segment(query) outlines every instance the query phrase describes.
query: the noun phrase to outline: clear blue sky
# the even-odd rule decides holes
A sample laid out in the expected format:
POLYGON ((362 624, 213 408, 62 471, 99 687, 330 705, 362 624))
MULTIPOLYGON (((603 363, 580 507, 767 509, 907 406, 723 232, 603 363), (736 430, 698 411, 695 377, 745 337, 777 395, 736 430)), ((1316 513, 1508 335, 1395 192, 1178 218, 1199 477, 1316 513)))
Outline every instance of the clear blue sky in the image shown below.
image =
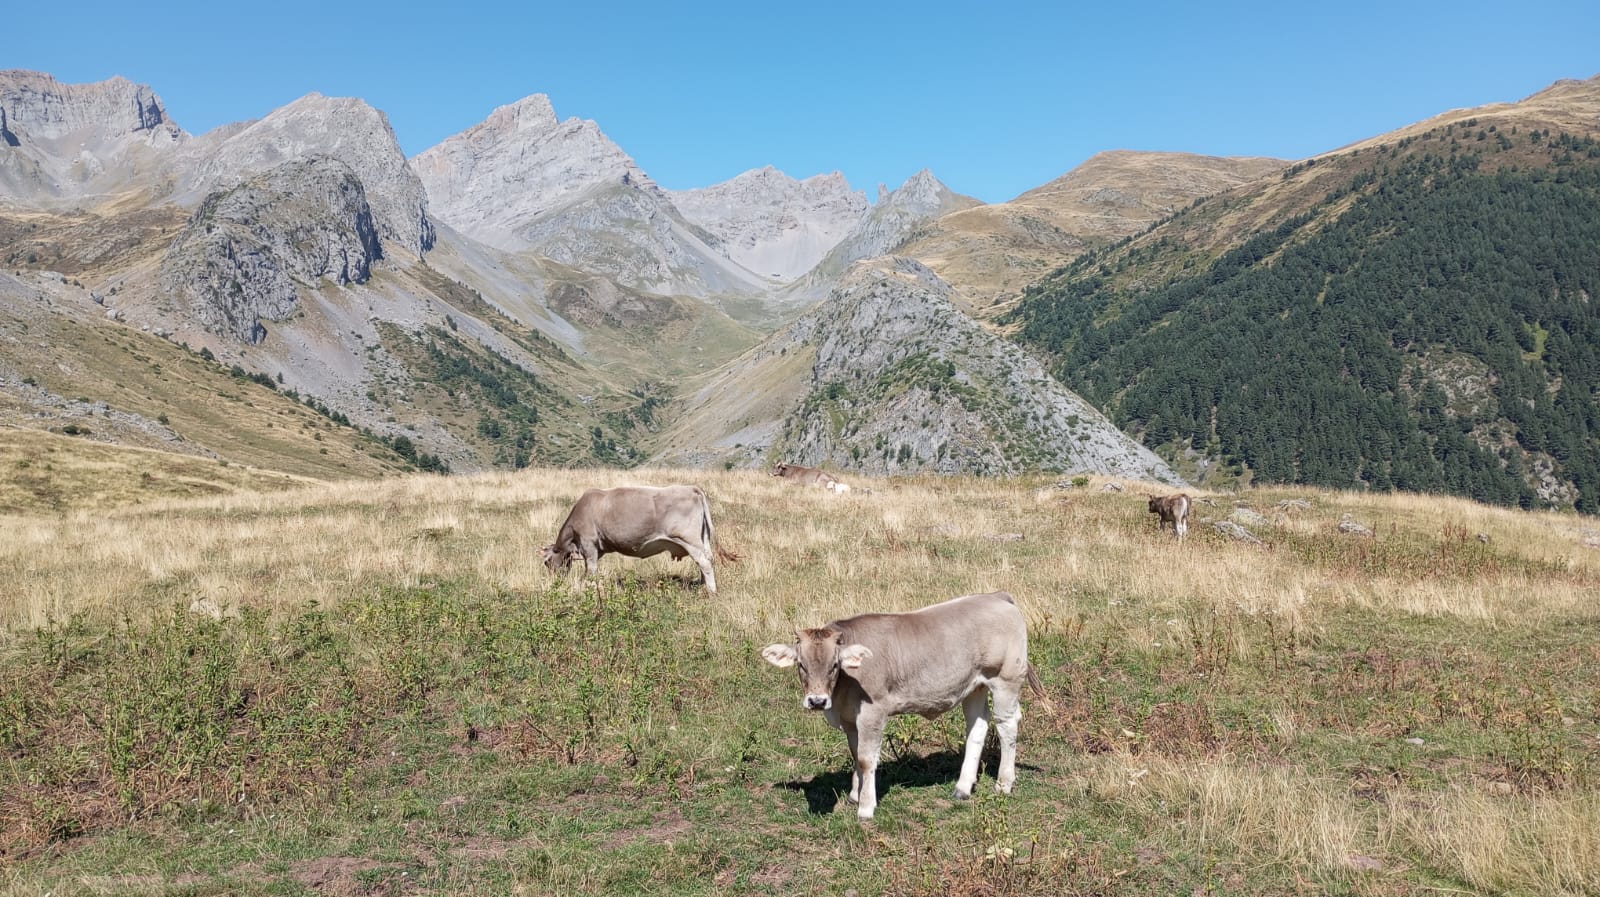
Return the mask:
POLYGON ((121 74, 155 88, 178 123, 193 133, 264 114, 308 92, 361 97, 387 113, 408 155, 481 121, 494 107, 536 92, 549 93, 559 116, 594 119, 660 183, 674 189, 703 186, 768 163, 798 177, 838 169, 869 196, 926 166, 957 191, 998 202, 1055 178, 1102 149, 1132 149, 1303 158, 1454 108, 1520 99, 1560 79, 1600 74, 1600 4, 1593 0, 1374 2, 1011 3, 838 3, 520 4, 170 3, 88 2, 13 3, 7 12, 0 67, 39 69, 76 83, 121 74))

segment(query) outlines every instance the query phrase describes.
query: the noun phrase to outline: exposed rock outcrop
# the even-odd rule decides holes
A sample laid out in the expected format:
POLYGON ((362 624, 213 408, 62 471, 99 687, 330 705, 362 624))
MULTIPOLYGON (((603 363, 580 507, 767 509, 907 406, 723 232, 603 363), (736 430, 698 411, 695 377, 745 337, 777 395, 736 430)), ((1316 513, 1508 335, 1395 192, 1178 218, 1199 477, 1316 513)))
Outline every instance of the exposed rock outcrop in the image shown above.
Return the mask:
POLYGON ((337 159, 319 156, 284 164, 235 187, 207 197, 172 247, 162 267, 162 288, 183 298, 196 321, 213 332, 255 344, 267 335, 262 320, 281 321, 296 310, 300 285, 311 286, 325 277, 339 284, 364 282, 381 251, 375 222, 361 181, 350 167, 337 159))
POLYGON ((893 252, 915 234, 917 230, 944 215, 981 204, 978 200, 952 192, 929 171, 924 169, 911 177, 899 188, 890 193, 880 185, 880 199, 804 278, 797 282, 794 296, 814 298, 824 294, 855 261, 877 257, 893 252))
POLYGON ((388 246, 418 256, 433 246, 435 235, 423 186, 408 164, 385 114, 359 99, 326 97, 314 92, 276 110, 259 121, 226 126, 192 140, 184 153, 188 167, 182 174, 180 199, 197 198, 232 186, 288 162, 320 154, 339 160, 355 173, 364 187, 378 232, 388 246))
POLYGON ((696 295, 761 292, 764 280, 725 257, 717 248, 718 238, 685 220, 664 192, 594 122, 576 119, 558 120, 547 96, 535 95, 495 110, 485 121, 416 156, 411 162, 438 216, 469 237, 507 251, 530 250, 584 270, 613 277, 625 286, 657 292, 696 295))
POLYGON ((48 74, 21 70, 0 71, 0 197, 25 206, 46 207, 154 183, 163 159, 189 136, 170 119, 161 100, 150 88, 120 77, 89 84, 64 84, 48 74))
POLYGON ((853 190, 840 172, 798 180, 770 166, 744 173, 723 183, 704 188, 670 193, 673 202, 686 219, 717 237, 725 256, 755 273, 787 283, 809 271, 861 221, 871 208, 864 194, 853 190))
POLYGON ((950 287, 925 266, 910 259, 896 258, 856 265, 829 298, 800 322, 816 352, 811 393, 786 423, 785 458, 805 465, 829 464, 876 473, 913 472, 1010 474, 1030 470, 1099 474, 1180 483, 1181 479, 1158 457, 1121 432, 1088 403, 1056 382, 1035 359, 979 326, 956 307, 950 287))

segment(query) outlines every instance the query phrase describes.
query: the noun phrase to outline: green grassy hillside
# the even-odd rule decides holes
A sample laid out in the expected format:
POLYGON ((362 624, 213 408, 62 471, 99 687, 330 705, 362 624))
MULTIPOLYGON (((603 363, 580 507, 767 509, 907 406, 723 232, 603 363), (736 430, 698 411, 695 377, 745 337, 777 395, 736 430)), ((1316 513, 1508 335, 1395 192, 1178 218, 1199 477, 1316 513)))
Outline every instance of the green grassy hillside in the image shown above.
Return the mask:
POLYGON ((1203 481, 1250 480, 1454 493, 1503 504, 1600 510, 1600 308, 1592 299, 1600 280, 1600 146, 1594 137, 1468 119, 1383 144, 1302 164, 1284 173, 1282 188, 1205 200, 1136 240, 1087 256, 1030 289, 1011 319, 1019 339, 1052 353, 1061 379, 1203 481), (1281 214, 1219 249, 1201 237, 1273 202, 1281 214))

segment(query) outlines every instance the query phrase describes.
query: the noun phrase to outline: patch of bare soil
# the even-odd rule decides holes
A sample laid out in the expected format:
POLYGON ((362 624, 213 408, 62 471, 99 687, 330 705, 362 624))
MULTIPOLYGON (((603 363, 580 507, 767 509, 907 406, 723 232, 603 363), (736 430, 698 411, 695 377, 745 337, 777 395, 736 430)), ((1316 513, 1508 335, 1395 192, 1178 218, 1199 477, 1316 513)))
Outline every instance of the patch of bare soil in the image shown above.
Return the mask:
POLYGON ((688 833, 692 829, 692 825, 678 810, 657 814, 650 825, 623 829, 612 834, 600 847, 604 850, 614 850, 641 838, 653 843, 669 844, 688 833))
POLYGON ((294 865, 290 871, 293 879, 311 890, 334 897, 349 897, 386 892, 387 888, 380 886, 375 889, 361 879, 361 873, 382 867, 382 863, 366 858, 341 856, 303 861, 294 865))

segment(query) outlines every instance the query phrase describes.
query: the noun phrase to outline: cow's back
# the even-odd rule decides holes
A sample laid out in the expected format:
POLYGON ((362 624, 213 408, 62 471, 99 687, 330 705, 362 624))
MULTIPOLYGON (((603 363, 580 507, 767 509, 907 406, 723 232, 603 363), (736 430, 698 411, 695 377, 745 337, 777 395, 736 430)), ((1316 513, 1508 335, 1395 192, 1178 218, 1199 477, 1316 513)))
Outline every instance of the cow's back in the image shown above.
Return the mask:
POLYGON ((582 495, 569 516, 569 521, 580 538, 597 539, 603 543, 620 547, 637 547, 662 535, 699 540, 706 501, 705 494, 697 485, 676 485, 664 487, 632 486, 588 490, 582 495))
POLYGON ((876 701, 890 700, 894 712, 922 713, 946 710, 967 693, 976 678, 1025 676, 1027 666, 1026 620, 1007 592, 964 596, 913 612, 898 614, 867 614, 828 624, 844 633, 844 644, 863 644, 874 653, 853 678, 876 701))

